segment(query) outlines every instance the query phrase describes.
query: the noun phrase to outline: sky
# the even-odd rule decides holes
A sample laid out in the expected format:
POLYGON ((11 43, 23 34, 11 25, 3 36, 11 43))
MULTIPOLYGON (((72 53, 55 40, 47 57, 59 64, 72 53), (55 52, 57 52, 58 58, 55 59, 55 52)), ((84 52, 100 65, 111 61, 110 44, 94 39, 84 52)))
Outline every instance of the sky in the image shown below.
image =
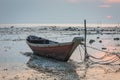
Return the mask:
POLYGON ((30 24, 28 23, 39 24, 37 23, 42 24, 80 24, 82 23, 84 19, 86 19, 88 23, 96 24, 96 23, 100 24, 103 23, 107 24, 118 23, 116 24, 120 23, 120 0, 0 0, 0 24, 30 24))

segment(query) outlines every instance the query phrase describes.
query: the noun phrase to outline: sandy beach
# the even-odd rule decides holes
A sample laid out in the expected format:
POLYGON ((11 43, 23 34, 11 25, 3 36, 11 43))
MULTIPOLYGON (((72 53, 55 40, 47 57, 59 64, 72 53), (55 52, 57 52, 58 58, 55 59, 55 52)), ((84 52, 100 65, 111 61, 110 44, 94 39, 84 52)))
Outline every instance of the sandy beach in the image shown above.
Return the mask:
POLYGON ((99 67, 95 67, 91 68, 88 69, 87 76, 84 78, 82 77, 83 71, 82 69, 78 68, 79 69, 71 68, 71 70, 61 71, 51 71, 50 69, 50 71, 46 69, 42 70, 37 69, 33 68, 26 67, 25 65, 9 65, 7 68, 5 65, 5 68, 0 68, 0 75, 1 73, 0 78, 2 80, 109 80, 107 79, 112 80, 119 80, 120 72, 109 71, 105 72, 103 68, 99 67))
MULTIPOLYGON (((8 27, 3 28, 0 28, 0 75, 0 80, 119 80, 120 76, 120 65, 99 65, 101 64, 90 65, 87 71, 86 77, 84 79, 83 77, 85 65, 82 63, 84 55, 84 52, 81 47, 82 57, 80 57, 79 46, 75 51, 68 62, 62 62, 48 58, 45 58, 34 55, 32 51, 26 43, 26 41, 25 40, 28 35, 36 35, 49 39, 60 42, 66 42, 71 41, 74 37, 79 36, 84 36, 82 31, 79 30, 74 28, 66 28, 46 27, 37 27, 33 28, 27 27, 8 27)), ((116 53, 120 54, 120 40, 115 41, 114 38, 120 38, 120 32, 115 31, 111 32, 111 31, 108 32, 104 31, 103 34, 101 33, 96 34, 95 31, 92 31, 87 37, 87 41, 88 46, 99 48, 100 50, 105 49, 105 51, 113 52, 116 53), (91 39, 96 41, 93 43, 89 43, 89 42, 91 39)), ((97 57, 99 57, 105 53, 99 51, 88 48, 88 53, 97 57)), ((120 63, 120 60, 119 60, 115 63, 120 63)))

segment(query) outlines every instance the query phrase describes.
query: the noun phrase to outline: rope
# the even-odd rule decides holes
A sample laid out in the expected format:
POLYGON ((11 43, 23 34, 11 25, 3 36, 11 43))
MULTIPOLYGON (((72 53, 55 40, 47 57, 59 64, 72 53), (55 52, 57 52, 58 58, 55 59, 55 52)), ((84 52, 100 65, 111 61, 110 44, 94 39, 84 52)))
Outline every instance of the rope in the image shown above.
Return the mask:
POLYGON ((106 53, 105 55, 99 58, 97 58, 91 55, 88 56, 95 59, 105 59, 103 58, 107 57, 106 53))
POLYGON ((80 58, 82 61, 82 53, 80 47, 81 46, 79 46, 80 58))
MULTIPOLYGON (((97 48, 90 46, 86 46, 86 47, 99 51, 112 54, 111 52, 101 50, 97 48)), ((80 43, 82 45, 86 45, 84 43, 80 43)))
MULTIPOLYGON (((110 52, 105 51, 101 50, 98 49, 93 47, 87 46, 87 47, 100 51, 107 53, 108 54, 106 54, 99 58, 97 58, 87 53, 88 55, 90 58, 89 57, 89 63, 94 64, 100 64, 104 65, 108 64, 112 64, 120 60, 120 55, 118 54, 113 54, 110 52), (114 56, 114 55, 116 56, 112 58, 107 60, 104 60, 106 57, 110 57, 114 56), (91 59, 90 59, 91 58, 99 60, 100 60, 104 61, 98 61, 96 62, 91 59)), ((84 51, 84 48, 81 44, 81 46, 84 51)), ((120 64, 116 64, 116 65, 120 65, 120 64)))
MULTIPOLYGON (((111 59, 113 61, 118 58, 114 57, 108 60, 98 61, 100 63, 108 63, 109 62, 110 63, 111 59)), ((94 60, 94 62, 95 62, 95 61, 94 60)))
POLYGON ((89 46, 86 47, 96 50, 103 52, 113 54, 110 52, 101 50, 97 48, 89 46))

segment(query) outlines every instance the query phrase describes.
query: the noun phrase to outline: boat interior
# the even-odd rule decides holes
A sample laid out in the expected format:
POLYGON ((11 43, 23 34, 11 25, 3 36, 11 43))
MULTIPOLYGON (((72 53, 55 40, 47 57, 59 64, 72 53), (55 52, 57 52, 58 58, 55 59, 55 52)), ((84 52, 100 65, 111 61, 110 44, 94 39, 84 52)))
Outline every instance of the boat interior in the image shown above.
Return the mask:
POLYGON ((33 36, 32 37, 31 35, 27 37, 27 41, 31 43, 38 44, 57 44, 58 42, 53 41, 42 38, 41 37, 33 36))

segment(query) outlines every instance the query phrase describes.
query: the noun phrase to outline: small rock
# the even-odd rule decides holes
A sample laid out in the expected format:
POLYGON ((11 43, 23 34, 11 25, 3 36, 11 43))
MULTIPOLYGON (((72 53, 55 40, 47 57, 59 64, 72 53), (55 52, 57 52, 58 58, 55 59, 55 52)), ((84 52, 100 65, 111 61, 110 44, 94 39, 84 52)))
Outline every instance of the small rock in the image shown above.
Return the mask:
POLYGON ((114 38, 114 40, 120 40, 119 38, 114 38))
POLYGON ((27 78, 27 80, 30 80, 30 78, 27 78))
POLYGON ((91 44, 96 41, 91 39, 89 42, 91 44))
POLYGON ((5 76, 1 77, 4 78, 5 78, 5 76))
POLYGON ((100 37, 97 37, 98 40, 100 37))
POLYGON ((102 50, 106 50, 108 48, 102 48, 102 50))
POLYGON ((20 78, 17 76, 14 77, 15 80, 20 78))
POLYGON ((102 40, 100 40, 99 43, 102 43, 102 40))
POLYGON ((4 69, 4 71, 7 71, 9 69, 4 69))

